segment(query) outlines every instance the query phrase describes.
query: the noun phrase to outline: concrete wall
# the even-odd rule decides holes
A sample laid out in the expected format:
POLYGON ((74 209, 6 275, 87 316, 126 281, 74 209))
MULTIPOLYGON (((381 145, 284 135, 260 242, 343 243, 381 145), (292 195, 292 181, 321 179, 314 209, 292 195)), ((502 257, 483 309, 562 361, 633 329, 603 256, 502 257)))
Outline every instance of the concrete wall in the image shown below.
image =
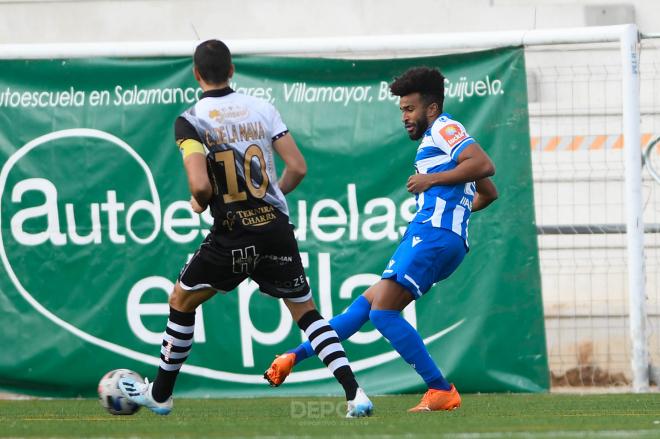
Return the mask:
POLYGON ((613 24, 632 16, 643 32, 660 32, 660 0, 536 0, 420 0, 404 2, 397 0, 335 0, 327 2, 315 0, 108 0, 0 0, 0 43, 79 42, 112 41, 189 40, 213 38, 227 39, 389 34, 576 27, 594 24, 594 16, 604 24, 613 24), (604 13, 590 12, 589 7, 604 5, 604 13), (623 4, 633 8, 611 8, 623 4))

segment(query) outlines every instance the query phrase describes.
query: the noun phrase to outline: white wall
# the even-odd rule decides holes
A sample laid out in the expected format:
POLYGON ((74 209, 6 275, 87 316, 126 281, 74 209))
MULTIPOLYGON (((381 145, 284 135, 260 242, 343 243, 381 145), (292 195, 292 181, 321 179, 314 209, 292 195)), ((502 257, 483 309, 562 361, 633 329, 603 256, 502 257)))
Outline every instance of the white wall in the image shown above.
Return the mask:
POLYGON ((387 34, 574 27, 586 25, 585 5, 634 4, 636 21, 643 32, 660 32, 660 0, 462 0, 422 0, 410 1, 390 0, 336 0, 324 2, 317 0, 88 0, 0 0, 0 43, 81 42, 108 41, 197 40, 195 28, 201 39, 214 37, 223 39, 387 34))

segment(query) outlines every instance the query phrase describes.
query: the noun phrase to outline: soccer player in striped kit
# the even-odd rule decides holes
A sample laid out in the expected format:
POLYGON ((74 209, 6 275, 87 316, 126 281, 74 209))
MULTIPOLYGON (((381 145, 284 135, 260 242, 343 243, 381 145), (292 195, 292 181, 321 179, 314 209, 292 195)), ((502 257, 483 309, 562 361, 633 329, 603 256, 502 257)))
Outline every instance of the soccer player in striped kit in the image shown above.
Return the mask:
MULTIPOLYGON (((407 180, 407 190, 416 196, 418 210, 382 275, 381 280, 369 288, 350 305, 345 312, 331 319, 330 323, 341 340, 349 338, 369 319, 406 362, 410 363, 429 387, 419 404, 408 411, 414 412, 457 409, 461 403, 460 395, 453 384, 448 383, 428 352, 419 333, 399 314, 411 301, 419 299, 436 283, 446 278, 455 271, 468 251, 468 224, 471 213, 483 209, 497 198, 497 190, 489 177, 496 171, 489 157, 459 122, 443 111, 444 91, 444 77, 438 70, 425 67, 410 68, 390 85, 391 94, 399 96, 403 122, 410 138, 420 142, 415 159, 415 173, 407 180)), ((291 371, 294 365, 313 354, 310 344, 305 343, 277 357, 264 375, 272 386, 279 386, 291 371)))
POLYGON ((196 308, 219 291, 231 291, 248 276, 257 282, 261 291, 284 301, 301 330, 305 332, 316 354, 332 372, 345 391, 348 408, 346 418, 370 416, 374 406, 358 384, 336 333, 322 317, 314 305, 289 217, 285 194, 292 191, 306 175, 306 163, 276 108, 268 102, 235 92, 227 85, 234 72, 230 51, 225 44, 217 40, 208 40, 197 46, 194 55, 194 74, 203 91, 200 100, 175 121, 175 140, 181 150, 190 190, 192 209, 199 214, 209 207, 215 221, 209 234, 181 272, 169 300, 170 312, 161 350, 161 361, 155 381, 141 383, 130 377, 120 379, 119 387, 127 397, 161 415, 169 414, 173 406, 172 393, 179 370, 189 354, 192 343, 196 308), (285 167, 279 179, 275 171, 274 152, 284 160, 285 167))

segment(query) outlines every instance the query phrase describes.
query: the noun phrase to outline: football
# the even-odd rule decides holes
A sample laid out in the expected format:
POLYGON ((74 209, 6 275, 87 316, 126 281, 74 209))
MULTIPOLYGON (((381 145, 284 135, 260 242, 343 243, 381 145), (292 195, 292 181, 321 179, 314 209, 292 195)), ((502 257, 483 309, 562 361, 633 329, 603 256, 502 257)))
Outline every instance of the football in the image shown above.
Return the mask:
POLYGON ((115 369, 105 374, 99 382, 98 386, 99 402, 108 412, 114 415, 131 415, 135 413, 139 410, 140 406, 134 403, 124 396, 118 386, 119 380, 123 377, 129 375, 133 376, 138 382, 144 379, 137 373, 127 369, 115 369))

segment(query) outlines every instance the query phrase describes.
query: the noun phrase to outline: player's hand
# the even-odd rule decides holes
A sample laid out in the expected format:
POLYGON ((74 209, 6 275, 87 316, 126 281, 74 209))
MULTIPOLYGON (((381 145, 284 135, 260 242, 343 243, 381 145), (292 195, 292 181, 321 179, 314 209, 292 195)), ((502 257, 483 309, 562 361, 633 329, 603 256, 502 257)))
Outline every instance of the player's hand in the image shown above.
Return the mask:
POLYGON ((191 205, 192 208, 194 212, 199 214, 203 213, 206 209, 206 206, 202 207, 194 197, 191 197, 190 201, 191 205))
POLYGON ((415 174, 410 176, 407 182, 407 190, 411 193, 417 194, 426 191, 432 185, 431 176, 430 174, 415 174))

